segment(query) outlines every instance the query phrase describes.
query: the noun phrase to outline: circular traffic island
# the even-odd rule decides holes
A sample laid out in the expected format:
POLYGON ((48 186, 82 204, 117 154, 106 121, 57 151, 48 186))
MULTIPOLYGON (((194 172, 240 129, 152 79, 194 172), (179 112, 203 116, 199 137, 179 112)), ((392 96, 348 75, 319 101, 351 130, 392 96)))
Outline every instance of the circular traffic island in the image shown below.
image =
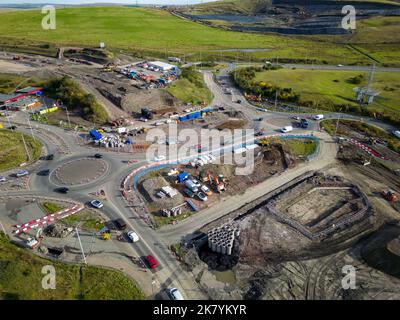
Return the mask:
POLYGON ((82 158, 69 161, 64 163, 58 167, 52 172, 51 177, 52 182, 57 185, 68 186, 76 186, 88 184, 94 182, 104 176, 108 169, 108 165, 107 162, 101 159, 91 158, 82 158))

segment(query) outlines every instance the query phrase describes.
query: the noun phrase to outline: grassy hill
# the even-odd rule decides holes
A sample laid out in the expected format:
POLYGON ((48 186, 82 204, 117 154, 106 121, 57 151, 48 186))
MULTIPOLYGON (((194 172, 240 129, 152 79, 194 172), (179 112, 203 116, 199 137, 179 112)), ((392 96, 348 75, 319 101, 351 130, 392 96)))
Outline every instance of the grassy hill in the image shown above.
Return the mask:
MULTIPOLYGON (((27 156, 23 142, 21 133, 8 130, 4 129, 0 129, 0 172, 17 167, 24 162, 28 162, 29 160, 28 156, 27 156)), ((27 147, 29 153, 31 157, 31 161, 34 161, 38 159, 41 153, 42 144, 38 140, 34 140, 31 136, 24 135, 24 137, 27 147)))
POLYGON ((121 299, 128 300, 140 300, 144 299, 144 295, 134 282, 120 272, 91 266, 82 266, 70 264, 64 264, 60 262, 48 260, 37 256, 25 249, 19 247, 13 244, 0 231, 0 299, 19 300, 111 300, 121 299), (44 265, 50 265, 54 266, 56 273, 56 289, 52 290, 48 290, 42 289, 41 283, 44 276, 41 271, 44 265))
MULTIPOLYGON (((276 57, 294 59, 300 59, 313 58, 320 62, 325 61, 329 63, 355 63, 370 64, 372 60, 355 50, 345 45, 326 42, 319 39, 315 41, 305 38, 282 36, 271 34, 266 35, 227 31, 205 26, 173 16, 167 11, 144 8, 106 7, 82 7, 80 8, 57 9, 57 30, 42 30, 41 25, 42 15, 40 11, 33 10, 25 11, 14 11, 0 13, 0 43, 8 42, 8 46, 16 45, 15 51, 20 45, 26 50, 27 45, 41 43, 41 47, 47 44, 51 49, 55 46, 70 46, 97 47, 102 40, 110 50, 119 50, 163 57, 173 54, 183 57, 198 59, 201 50, 203 61, 211 56, 219 59, 222 55, 214 51, 219 49, 244 48, 267 48, 264 52, 245 53, 238 55, 238 59, 263 59, 276 57)), ((235 59, 236 53, 226 52, 223 59, 235 59)))

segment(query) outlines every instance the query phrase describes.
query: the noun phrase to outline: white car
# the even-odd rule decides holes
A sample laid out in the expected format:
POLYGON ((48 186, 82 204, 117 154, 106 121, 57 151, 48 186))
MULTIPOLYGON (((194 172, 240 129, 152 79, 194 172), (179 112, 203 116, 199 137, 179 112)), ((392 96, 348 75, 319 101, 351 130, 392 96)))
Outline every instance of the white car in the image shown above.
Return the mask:
POLYGON ((314 120, 320 120, 324 119, 324 115, 323 114, 319 114, 314 116, 314 120))
POLYGON ((287 127, 283 127, 281 130, 282 133, 285 133, 293 131, 293 127, 291 126, 285 126, 287 127))
POLYGON ((90 203, 93 207, 98 208, 98 209, 103 207, 104 206, 102 202, 98 200, 92 200, 90 203))
POLYGON ((34 238, 31 237, 27 239, 26 242, 26 243, 28 247, 33 249, 34 248, 40 243, 34 238))
POLYGON ((171 288, 173 289, 169 289, 168 288, 167 293, 171 300, 184 300, 183 296, 182 295, 177 288, 171 288))
POLYGON ((336 65, 339 67, 343 67, 343 65, 341 64, 336 65))
POLYGON ((17 171, 16 176, 17 177, 22 177, 30 174, 29 173, 27 170, 19 170, 21 171, 17 171))
POLYGON ((165 160, 167 158, 163 155, 161 155, 156 157, 155 156, 154 161, 156 161, 156 162, 165 160))
POLYGON ((395 130, 397 131, 393 131, 393 135, 400 139, 400 130, 395 130))
POLYGON ((129 231, 128 230, 127 235, 132 242, 138 242, 139 240, 139 236, 133 231, 129 231))
POLYGON ((6 181, 6 177, 2 176, 0 176, 0 182, 5 182, 6 181))
POLYGON ((201 187, 201 183, 197 180, 195 179, 191 179, 191 180, 196 187, 199 188, 201 187))

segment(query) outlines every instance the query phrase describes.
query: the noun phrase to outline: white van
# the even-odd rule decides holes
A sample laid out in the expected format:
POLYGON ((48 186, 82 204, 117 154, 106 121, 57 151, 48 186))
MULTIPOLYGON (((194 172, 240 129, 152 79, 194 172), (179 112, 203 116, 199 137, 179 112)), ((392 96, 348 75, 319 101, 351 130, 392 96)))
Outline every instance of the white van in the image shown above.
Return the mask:
POLYGON ((287 133, 293 131, 293 127, 291 126, 286 126, 282 128, 281 131, 283 133, 287 133))
POLYGON ((320 114, 314 116, 314 120, 320 120, 324 119, 324 115, 320 114))

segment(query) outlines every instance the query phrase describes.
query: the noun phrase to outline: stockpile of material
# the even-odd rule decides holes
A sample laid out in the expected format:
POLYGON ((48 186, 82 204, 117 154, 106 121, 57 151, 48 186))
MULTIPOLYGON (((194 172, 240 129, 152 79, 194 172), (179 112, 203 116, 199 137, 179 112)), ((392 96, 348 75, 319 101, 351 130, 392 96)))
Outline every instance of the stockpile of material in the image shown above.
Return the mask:
POLYGON ((232 254, 233 244, 235 239, 239 234, 239 229, 235 228, 230 225, 225 225, 211 230, 207 233, 208 239, 208 245, 211 250, 218 253, 230 255, 232 254))

